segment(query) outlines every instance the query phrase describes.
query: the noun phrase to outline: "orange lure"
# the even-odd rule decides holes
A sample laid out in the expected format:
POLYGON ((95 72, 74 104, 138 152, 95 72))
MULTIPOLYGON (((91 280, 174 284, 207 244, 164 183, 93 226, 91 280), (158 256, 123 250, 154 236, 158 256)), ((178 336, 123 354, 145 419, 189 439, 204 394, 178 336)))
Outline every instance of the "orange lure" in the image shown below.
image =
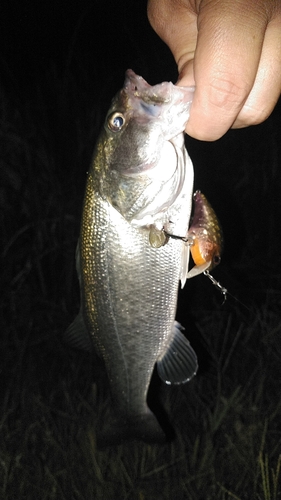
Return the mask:
POLYGON ((220 257, 222 250, 223 239, 221 227, 217 217, 213 209, 205 197, 199 190, 194 193, 194 213, 192 223, 188 232, 188 242, 189 240, 191 254, 195 265, 187 274, 186 278, 191 278, 203 272, 211 270, 220 263, 220 257))

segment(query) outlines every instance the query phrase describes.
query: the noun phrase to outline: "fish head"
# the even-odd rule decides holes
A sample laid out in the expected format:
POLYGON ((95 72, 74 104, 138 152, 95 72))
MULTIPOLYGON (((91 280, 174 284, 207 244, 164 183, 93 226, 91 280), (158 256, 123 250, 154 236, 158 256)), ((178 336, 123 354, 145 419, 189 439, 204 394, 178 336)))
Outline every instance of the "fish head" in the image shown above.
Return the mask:
MULTIPOLYGON (((183 133, 188 117, 194 89, 174 86, 171 82, 166 82, 153 86, 149 85, 143 78, 135 74, 132 70, 127 70, 123 87, 113 100, 106 117, 101 138, 97 150, 102 157, 101 166, 96 173, 99 178, 99 188, 101 195, 105 198, 128 220, 141 219, 150 212, 161 211, 164 205, 171 204, 177 195, 171 180, 176 172, 179 164, 179 157, 184 146, 184 137, 183 133), (171 181, 171 196, 169 200, 153 201, 161 191, 164 184, 171 181)), ((175 182, 178 192, 180 182, 175 182)))

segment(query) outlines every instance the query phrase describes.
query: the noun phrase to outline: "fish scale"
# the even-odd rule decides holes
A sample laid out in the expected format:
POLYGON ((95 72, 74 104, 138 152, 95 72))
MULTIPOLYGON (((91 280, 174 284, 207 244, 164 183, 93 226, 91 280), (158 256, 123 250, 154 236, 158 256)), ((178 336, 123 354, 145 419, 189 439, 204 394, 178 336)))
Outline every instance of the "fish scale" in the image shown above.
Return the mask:
MULTIPOLYGON (((179 242, 172 242, 179 250, 173 253, 172 261, 170 248, 166 247, 156 250, 149 245, 147 234, 133 228, 115 211, 112 229, 108 228, 105 243, 107 256, 102 264, 102 269, 107 268, 109 279, 103 281, 100 287, 96 307, 101 308, 106 304, 110 303, 110 308, 104 307, 105 314, 100 315, 99 322, 96 326, 92 320, 93 331, 103 329, 113 333, 103 339, 105 352, 104 359, 112 386, 112 395, 118 395, 116 405, 121 413, 128 412, 128 407, 132 407, 136 413, 142 413, 146 408, 146 402, 138 393, 138 387, 141 388, 141 394, 148 389, 151 373, 139 364, 142 359, 145 366, 153 366, 157 360, 165 350, 172 334, 176 305, 176 296, 178 281, 174 279, 175 273, 179 273, 179 263, 181 248, 179 242), (119 379, 116 372, 126 372, 126 366, 130 373, 128 395, 119 386, 119 379), (123 347, 124 360, 120 357, 120 361, 116 364, 116 348, 113 342, 115 335, 123 347), (122 255, 127 252, 127 246, 133 249, 134 258, 123 259, 122 255), (127 234, 127 238, 125 248, 118 238, 120 230, 122 234, 127 234), (165 275, 159 271, 159 262, 169 270, 165 275), (155 350, 154 330, 159 335, 157 348, 155 350), (142 336, 142 344, 136 342, 136 334, 142 336), (153 303, 151 299, 151 282, 154 288, 153 303), (150 281, 147 279, 146 270, 151 269, 150 281), (138 296, 131 294, 137 284, 138 296), (118 298, 122 290, 122 301, 118 298), (113 310, 113 315, 109 315, 109 310, 113 310), (144 379, 140 385, 140 378, 144 379)), ((95 346, 99 350, 99 336, 92 335, 95 346)), ((91 262, 99 262, 99 256, 93 251, 91 262)), ((100 270, 91 268, 88 273, 100 275, 100 270)), ((109 206, 110 212, 115 210, 109 206)))

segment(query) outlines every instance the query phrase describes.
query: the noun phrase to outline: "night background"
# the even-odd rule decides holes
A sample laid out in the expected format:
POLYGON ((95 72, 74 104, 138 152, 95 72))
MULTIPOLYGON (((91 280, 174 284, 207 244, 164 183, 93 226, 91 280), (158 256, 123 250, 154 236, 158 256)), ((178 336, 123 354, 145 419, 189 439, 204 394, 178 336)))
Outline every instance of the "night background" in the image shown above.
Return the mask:
POLYGON ((171 499, 281 499, 280 359, 281 351, 280 289, 281 267, 280 249, 281 107, 279 102, 269 119, 259 126, 228 132, 220 141, 205 143, 186 137, 186 146, 194 164, 196 188, 204 193, 216 211, 224 232, 224 250, 221 263, 212 274, 229 292, 227 301, 204 275, 192 279, 180 293, 177 319, 186 327, 185 333, 198 354, 200 369, 194 381, 181 387, 166 387, 154 376, 150 398, 162 407, 176 433, 175 439, 163 446, 131 442, 101 450, 97 449, 95 436, 109 404, 107 380, 101 363, 92 355, 76 351, 62 343, 63 332, 79 311, 79 292, 74 260, 87 172, 96 140, 112 97, 122 86, 126 69, 131 68, 151 84, 177 80, 177 69, 169 50, 151 29, 146 16, 146 1, 88 1, 33 2, 12 0, 0 4, 0 135, 1 310, 0 498, 7 499, 171 499))

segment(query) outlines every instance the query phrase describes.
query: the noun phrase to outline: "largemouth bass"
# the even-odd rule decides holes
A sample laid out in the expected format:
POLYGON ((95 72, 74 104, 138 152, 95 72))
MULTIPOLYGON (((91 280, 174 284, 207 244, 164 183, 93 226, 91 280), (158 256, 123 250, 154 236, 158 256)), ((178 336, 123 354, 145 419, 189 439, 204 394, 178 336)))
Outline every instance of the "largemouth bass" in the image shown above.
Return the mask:
POLYGON ((160 377, 166 384, 179 384, 189 381, 197 372, 197 358, 181 327, 175 320, 179 279, 185 281, 188 267, 189 245, 176 238, 167 238, 166 234, 187 235, 192 202, 193 180, 193 167, 184 145, 184 130, 188 117, 193 93, 192 89, 176 87, 168 81, 152 87, 141 77, 128 69, 123 87, 113 100, 96 146, 91 167, 88 174, 76 260, 81 293, 81 308, 77 317, 67 330, 66 336, 72 344, 85 349, 91 349, 92 342, 97 353, 104 361, 109 381, 114 409, 115 420, 112 424, 112 436, 125 434, 148 442, 161 441, 166 438, 155 416, 148 408, 146 398, 155 363, 160 377))

